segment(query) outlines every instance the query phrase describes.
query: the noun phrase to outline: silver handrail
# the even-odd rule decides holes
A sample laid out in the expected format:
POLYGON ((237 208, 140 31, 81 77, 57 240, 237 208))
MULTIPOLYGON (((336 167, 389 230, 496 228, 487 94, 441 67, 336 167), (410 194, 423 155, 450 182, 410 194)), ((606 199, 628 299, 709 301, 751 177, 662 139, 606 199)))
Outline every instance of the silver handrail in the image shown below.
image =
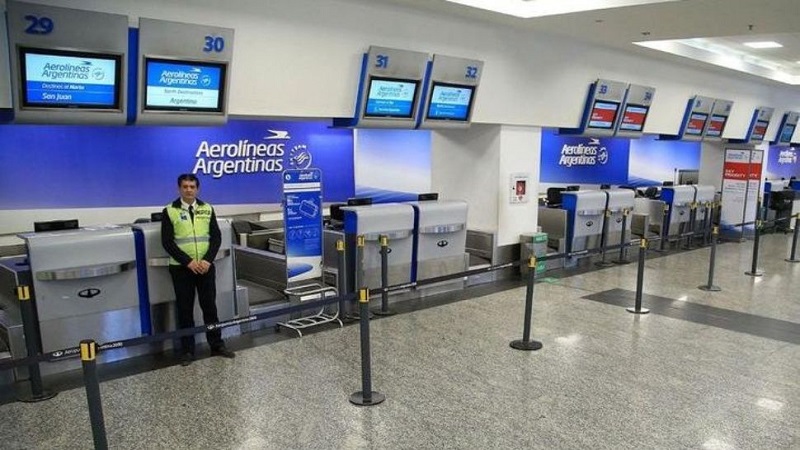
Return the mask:
POLYGON ((47 271, 42 271, 36 272, 36 279, 40 281, 48 281, 69 280, 91 278, 112 275, 134 269, 136 265, 134 261, 128 261, 108 264, 86 266, 63 269, 47 271))
MULTIPOLYGON (((170 257, 158 257, 154 258, 148 258, 148 266, 153 267, 164 267, 169 266, 170 261, 170 257)), ((222 249, 216 254, 215 261, 228 257, 231 253, 231 249, 222 249)))
POLYGON ((465 228, 465 224, 461 223, 456 224, 440 225, 431 226, 420 228, 419 232, 422 234, 440 234, 456 232, 463 230, 465 228))

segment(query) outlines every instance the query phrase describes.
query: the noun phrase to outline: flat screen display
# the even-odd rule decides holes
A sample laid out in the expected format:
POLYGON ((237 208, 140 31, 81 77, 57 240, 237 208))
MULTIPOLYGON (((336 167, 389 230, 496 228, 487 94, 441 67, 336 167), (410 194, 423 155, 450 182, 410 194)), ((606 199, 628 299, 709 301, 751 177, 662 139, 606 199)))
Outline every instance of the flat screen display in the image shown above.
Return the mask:
POLYGON ((434 120, 443 120, 464 121, 468 120, 475 87, 469 86, 439 83, 434 83, 432 88, 430 100, 426 118, 434 120))
POLYGON ((369 84, 365 111, 364 116, 369 117, 412 118, 414 113, 414 107, 416 98, 416 94, 419 83, 418 81, 376 77, 372 77, 369 84))
POLYGON ((619 127, 619 130, 639 132, 643 131, 644 126, 649 109, 647 106, 633 105, 626 105, 619 127))
POLYGON ((165 111, 181 111, 223 113, 225 77, 226 73, 226 64, 222 63, 196 62, 146 58, 144 69, 145 75, 144 110, 165 111))
POLYGON ((786 124, 783 128, 779 137, 779 143, 791 143, 791 140, 795 131, 796 125, 794 124, 786 124))
POLYGON ((597 100, 594 104, 590 113, 588 128, 601 129, 612 129, 614 126, 616 117, 618 112, 619 104, 614 102, 607 102, 597 100))
POLYGON ((726 123, 727 117, 718 115, 712 115, 710 119, 708 124, 708 128, 706 131, 706 136, 713 137, 721 137, 726 123))
POLYGON ((692 113, 689 118, 685 131, 684 135, 697 136, 702 135, 706 122, 708 118, 708 115, 704 113, 692 113))
POLYGON ((121 73, 121 55, 103 54, 85 52, 27 48, 23 47, 19 49, 21 78, 21 108, 63 108, 120 110, 121 73))
POLYGON ((768 121, 758 120, 755 124, 751 136, 751 140, 757 141, 761 141, 764 139, 768 126, 768 121))

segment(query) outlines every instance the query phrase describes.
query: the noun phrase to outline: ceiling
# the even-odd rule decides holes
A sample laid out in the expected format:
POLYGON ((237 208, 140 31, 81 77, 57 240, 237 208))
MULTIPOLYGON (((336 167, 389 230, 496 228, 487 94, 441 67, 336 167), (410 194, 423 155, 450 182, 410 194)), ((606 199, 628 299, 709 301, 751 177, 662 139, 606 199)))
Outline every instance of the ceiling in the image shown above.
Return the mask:
MULTIPOLYGON (((659 2, 529 18, 521 18, 441 0, 379 0, 426 11, 432 11, 559 35, 566 35, 572 38, 604 46, 660 57, 706 65, 712 64, 724 70, 733 70, 791 85, 800 86, 800 0, 683 0, 659 2), (784 47, 769 49, 753 49, 742 44, 755 41, 776 41, 784 47)), ((571 0, 577 2, 631 4, 631 1, 609 0, 571 0)), ((523 4, 532 4, 546 0, 518 0, 523 4)), ((569 0, 558 0, 569 4, 569 0)))

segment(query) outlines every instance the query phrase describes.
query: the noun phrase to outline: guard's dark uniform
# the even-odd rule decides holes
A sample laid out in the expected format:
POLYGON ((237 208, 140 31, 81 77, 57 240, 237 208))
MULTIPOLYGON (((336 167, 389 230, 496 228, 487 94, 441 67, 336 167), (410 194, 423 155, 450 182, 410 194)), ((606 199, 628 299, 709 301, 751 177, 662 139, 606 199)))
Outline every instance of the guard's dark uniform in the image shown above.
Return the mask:
MULTIPOLYGON (((218 322, 216 303, 216 289, 214 260, 221 244, 221 234, 214 211, 210 204, 197 200, 194 206, 186 209, 179 198, 164 209, 161 227, 162 245, 171 257, 169 269, 176 296, 178 329, 195 327, 193 316, 195 292, 197 293, 205 324, 218 322), (207 273, 201 275, 193 272, 187 267, 191 261, 202 259, 212 264, 207 273)), ((221 330, 212 330, 206 334, 211 351, 225 348, 221 337, 221 330)), ((193 335, 181 338, 182 354, 194 354, 195 340, 193 335)))

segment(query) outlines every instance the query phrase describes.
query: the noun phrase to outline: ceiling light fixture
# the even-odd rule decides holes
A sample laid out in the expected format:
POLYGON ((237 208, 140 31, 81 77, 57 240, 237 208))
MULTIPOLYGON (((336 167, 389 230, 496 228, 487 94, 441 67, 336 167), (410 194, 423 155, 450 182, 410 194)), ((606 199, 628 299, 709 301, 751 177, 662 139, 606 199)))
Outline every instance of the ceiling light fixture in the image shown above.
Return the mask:
POLYGON ((761 49, 780 48, 784 46, 778 42, 770 41, 759 41, 757 42, 747 42, 743 45, 756 49, 761 49))
POLYGON ((673 2, 683 0, 584 0, 580 2, 559 0, 445 0, 449 2, 522 18, 529 18, 571 13, 650 4, 673 2))

